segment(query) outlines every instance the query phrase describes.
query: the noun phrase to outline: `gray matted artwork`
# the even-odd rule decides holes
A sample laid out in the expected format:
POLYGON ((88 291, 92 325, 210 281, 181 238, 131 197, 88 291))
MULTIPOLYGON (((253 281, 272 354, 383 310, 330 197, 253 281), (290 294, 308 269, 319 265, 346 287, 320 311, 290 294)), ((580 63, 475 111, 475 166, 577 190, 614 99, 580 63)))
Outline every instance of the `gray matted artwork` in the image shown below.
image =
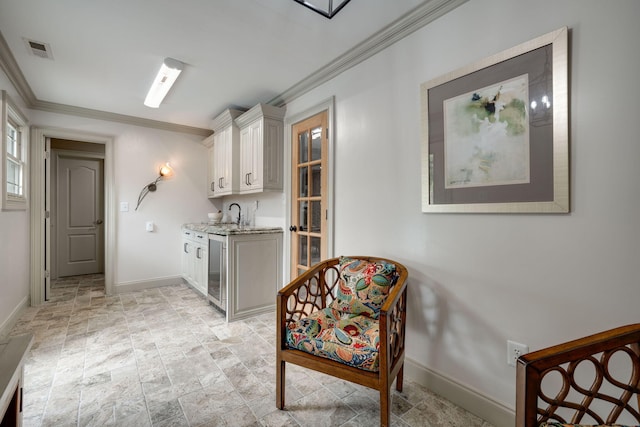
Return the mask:
POLYGON ((528 75, 525 74, 508 80, 445 100, 444 105, 445 188, 454 188, 520 184, 529 182, 529 128, 527 106, 529 97, 528 90, 528 75))

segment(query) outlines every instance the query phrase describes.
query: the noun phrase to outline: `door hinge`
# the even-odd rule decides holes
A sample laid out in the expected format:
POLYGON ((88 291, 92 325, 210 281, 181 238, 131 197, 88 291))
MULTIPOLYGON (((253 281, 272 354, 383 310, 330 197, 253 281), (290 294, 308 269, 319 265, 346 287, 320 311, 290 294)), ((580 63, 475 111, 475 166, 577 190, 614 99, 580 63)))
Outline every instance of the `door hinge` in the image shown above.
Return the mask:
POLYGON ((47 270, 44 271, 44 276, 45 278, 49 278, 50 276, 50 272, 47 270))
POLYGON ((50 153, 49 151, 45 151, 44 154, 44 158, 48 160, 50 159, 50 153))
POLYGON ((50 217, 50 211, 45 211, 44 214, 45 219, 49 219, 50 217))

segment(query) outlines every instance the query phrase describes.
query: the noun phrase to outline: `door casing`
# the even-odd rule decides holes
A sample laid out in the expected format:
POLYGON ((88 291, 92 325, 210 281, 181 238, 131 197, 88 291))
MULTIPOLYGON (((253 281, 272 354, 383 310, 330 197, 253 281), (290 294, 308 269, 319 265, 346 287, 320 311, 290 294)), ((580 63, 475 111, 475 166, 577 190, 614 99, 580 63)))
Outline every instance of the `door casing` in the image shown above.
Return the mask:
POLYGON ((50 244, 45 237, 45 227, 49 227, 45 202, 49 196, 45 183, 45 173, 47 138, 54 138, 96 143, 105 145, 104 170, 104 254, 105 294, 113 294, 116 252, 116 222, 115 183, 113 157, 114 138, 111 136, 65 129, 33 127, 31 129, 29 164, 31 185, 29 197, 30 209, 30 226, 31 232, 30 243, 30 284, 31 306, 40 305, 45 301, 45 281, 46 277, 45 264, 46 252, 50 244))

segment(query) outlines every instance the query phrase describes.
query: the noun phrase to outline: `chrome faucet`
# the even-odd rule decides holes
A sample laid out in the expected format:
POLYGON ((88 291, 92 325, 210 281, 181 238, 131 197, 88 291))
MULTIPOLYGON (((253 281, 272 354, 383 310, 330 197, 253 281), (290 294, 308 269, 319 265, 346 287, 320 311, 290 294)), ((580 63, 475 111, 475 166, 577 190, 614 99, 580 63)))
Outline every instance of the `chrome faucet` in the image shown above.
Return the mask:
POLYGON ((231 209, 234 205, 238 207, 238 212, 237 225, 240 226, 241 216, 241 208, 239 204, 237 203, 233 203, 229 206, 229 210, 231 210, 231 209))

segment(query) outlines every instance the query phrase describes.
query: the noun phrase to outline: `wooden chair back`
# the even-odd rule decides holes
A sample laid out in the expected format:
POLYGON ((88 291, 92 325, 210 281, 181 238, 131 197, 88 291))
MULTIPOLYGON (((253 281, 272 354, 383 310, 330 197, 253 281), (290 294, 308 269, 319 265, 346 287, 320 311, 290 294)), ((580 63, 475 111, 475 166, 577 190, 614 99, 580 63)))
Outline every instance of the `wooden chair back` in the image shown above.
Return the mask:
POLYGON ((640 324, 631 324, 520 356, 517 363, 516 418, 516 427, 536 427, 545 422, 557 422, 567 424, 587 424, 612 425, 620 420, 640 424, 640 324))
POLYGON ((339 278, 339 258, 334 258, 320 262, 294 280, 277 293, 277 369, 276 406, 283 410, 285 403, 285 363, 291 363, 378 390, 380 394, 380 407, 381 427, 390 425, 391 386, 395 378, 397 390, 402 391, 405 345, 405 335, 407 292, 407 270, 402 264, 388 259, 364 256, 350 256, 349 258, 376 262, 383 261, 395 265, 397 275, 397 279, 380 310, 379 319, 379 372, 367 371, 295 349, 288 348, 286 341, 287 325, 326 307, 335 299, 339 278))

